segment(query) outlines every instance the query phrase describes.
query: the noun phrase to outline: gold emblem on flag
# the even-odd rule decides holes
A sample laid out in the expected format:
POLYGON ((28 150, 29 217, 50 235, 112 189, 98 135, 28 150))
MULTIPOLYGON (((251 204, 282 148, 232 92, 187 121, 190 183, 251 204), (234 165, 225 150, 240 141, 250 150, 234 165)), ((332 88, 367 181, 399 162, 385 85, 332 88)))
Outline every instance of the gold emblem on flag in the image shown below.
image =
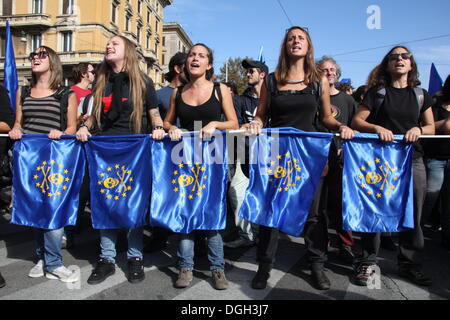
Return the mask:
POLYGON ((278 163, 275 161, 271 161, 266 172, 270 176, 269 180, 277 190, 277 192, 286 192, 297 187, 301 179, 301 173, 302 169, 297 158, 292 157, 289 151, 283 155, 277 155, 278 163))
POLYGON ((44 161, 37 166, 35 174, 33 176, 35 183, 36 188, 40 189, 40 192, 50 198, 61 196, 64 192, 68 190, 70 183, 72 179, 69 175, 69 170, 65 169, 63 165, 53 160, 48 161, 44 161))
POLYGON ((206 173, 206 168, 197 162, 193 164, 189 162, 178 164, 176 171, 175 169, 172 174, 173 176, 172 182, 173 188, 173 192, 178 194, 180 198, 185 198, 189 200, 193 200, 196 196, 198 198, 202 196, 204 188, 206 190, 206 186, 203 182, 209 177, 206 173))
POLYGON ((393 167, 388 161, 382 161, 382 159, 377 158, 373 161, 366 161, 365 165, 360 167, 360 173, 358 176, 358 183, 361 190, 369 196, 372 196, 377 199, 382 199, 383 197, 390 196, 396 189, 398 185, 398 181, 399 177, 397 168, 393 167))
POLYGON ((99 177, 97 184, 99 185, 99 193, 107 199, 117 201, 121 199, 127 198, 130 193, 132 192, 134 179, 132 175, 132 171, 127 168, 123 165, 116 164, 116 165, 107 167, 104 171, 100 172, 99 177))

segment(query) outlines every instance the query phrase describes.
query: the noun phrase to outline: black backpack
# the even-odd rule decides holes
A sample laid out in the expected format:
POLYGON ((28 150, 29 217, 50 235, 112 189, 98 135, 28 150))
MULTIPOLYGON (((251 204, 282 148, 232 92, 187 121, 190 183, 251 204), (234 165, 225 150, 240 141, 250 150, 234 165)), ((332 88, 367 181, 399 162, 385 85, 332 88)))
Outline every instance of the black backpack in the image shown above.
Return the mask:
MULTIPOLYGON (((67 119, 68 101, 70 94, 74 92, 68 87, 66 86, 60 86, 58 89, 52 96, 59 101, 60 101, 60 127, 61 131, 64 131, 67 127, 67 119)), ((31 92, 31 87, 29 86, 22 86, 21 89, 21 103, 22 105, 25 99, 25 98, 29 97, 31 92)))
MULTIPOLYGON (((369 117, 368 122, 373 123, 376 119, 378 115, 379 110, 384 101, 386 94, 386 88, 381 88, 377 90, 375 103, 372 109, 369 117)), ((423 89, 418 87, 414 87, 413 89, 416 97, 418 110, 418 119, 420 119, 420 112, 424 104, 424 93, 423 89)))

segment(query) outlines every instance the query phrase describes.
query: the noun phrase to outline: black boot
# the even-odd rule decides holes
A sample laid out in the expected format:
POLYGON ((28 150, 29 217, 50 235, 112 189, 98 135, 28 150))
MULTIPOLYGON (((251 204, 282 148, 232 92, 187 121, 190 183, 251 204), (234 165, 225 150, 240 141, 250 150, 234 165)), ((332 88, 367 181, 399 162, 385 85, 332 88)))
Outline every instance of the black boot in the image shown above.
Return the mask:
POLYGON ((322 269, 313 268, 312 270, 311 268, 311 274, 314 282, 316 286, 319 290, 329 290, 331 286, 330 280, 329 280, 324 271, 322 267, 322 269))
POLYGON ((270 272, 271 268, 270 265, 266 264, 259 264, 258 270, 255 276, 252 281, 252 288, 262 290, 260 289, 265 289, 267 285, 267 280, 268 280, 270 276, 270 272))

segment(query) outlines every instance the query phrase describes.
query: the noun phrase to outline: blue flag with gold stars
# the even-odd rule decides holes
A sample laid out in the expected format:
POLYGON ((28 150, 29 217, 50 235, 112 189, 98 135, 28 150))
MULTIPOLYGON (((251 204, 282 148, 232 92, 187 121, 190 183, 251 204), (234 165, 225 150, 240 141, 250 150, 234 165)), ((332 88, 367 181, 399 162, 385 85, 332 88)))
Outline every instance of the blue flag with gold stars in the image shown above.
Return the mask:
POLYGON ((320 183, 320 179, 326 164, 333 134, 305 132, 291 128, 264 129, 261 135, 250 138, 250 179, 244 202, 239 213, 240 217, 257 224, 275 228, 294 236, 299 236, 302 232, 316 191, 320 183))
POLYGON ((65 226, 76 224, 80 188, 83 180, 85 160, 82 144, 72 137, 65 136, 60 140, 50 140, 47 134, 31 134, 24 136, 14 144, 13 175, 13 206, 12 223, 44 229, 51 230, 59 229, 65 226))
POLYGON ((356 134, 354 139, 345 141, 343 145, 344 159, 343 182, 343 223, 344 229, 359 232, 400 232, 410 228, 414 228, 413 209, 412 158, 413 149, 412 144, 403 143, 403 135, 394 135, 395 141, 391 143, 382 142, 376 134, 356 134))
POLYGON ((226 196, 228 176, 226 159, 227 153, 225 142, 225 134, 217 131, 210 141, 204 141, 198 138, 198 134, 193 132, 183 133, 181 141, 171 141, 168 137, 161 141, 154 141, 152 145, 153 171, 153 179, 150 223, 154 226, 164 227, 178 233, 189 233, 194 230, 221 230, 226 228, 226 196))
POLYGON ((151 157, 150 148, 151 140, 149 135, 125 135, 123 136, 104 136, 90 138, 86 145, 86 153, 89 165, 92 222, 95 229, 106 229, 134 228, 148 224, 147 220, 151 188, 151 157))

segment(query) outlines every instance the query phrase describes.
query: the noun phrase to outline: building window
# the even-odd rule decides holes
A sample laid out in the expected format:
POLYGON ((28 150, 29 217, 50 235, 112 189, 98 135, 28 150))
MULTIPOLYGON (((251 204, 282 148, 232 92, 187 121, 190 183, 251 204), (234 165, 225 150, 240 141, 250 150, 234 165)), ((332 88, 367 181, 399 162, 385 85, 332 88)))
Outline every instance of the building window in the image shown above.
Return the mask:
POLYGON ((3 8, 2 15, 5 16, 11 16, 12 14, 12 0, 3 0, 3 8))
POLYGON ((142 0, 138 0, 137 3, 138 5, 137 10, 139 14, 141 14, 142 4, 142 0))
POLYGON ((61 33, 62 39, 62 52, 68 52, 72 51, 72 32, 63 32, 61 33))
POLYGON ((157 19, 156 18, 155 27, 155 32, 158 33, 159 24, 159 20, 157 19))
POLYGON ((65 14, 70 15, 74 13, 74 0, 63 0, 63 12, 61 13, 65 14))
POLYGON ((154 49, 156 57, 158 56, 158 50, 159 42, 157 41, 155 41, 155 45, 154 49))
POLYGON ((125 31, 131 31, 129 30, 130 26, 130 21, 131 17, 128 15, 127 14, 125 21, 125 31))
POLYGON ((151 21, 151 13, 150 9, 148 9, 147 14, 147 24, 150 25, 151 21))
POLYGON ((149 49, 150 49, 151 41, 151 35, 149 34, 147 34, 146 43, 146 48, 149 49))
POLYGON ((115 3, 113 3, 112 6, 111 21, 115 23, 116 23, 117 8, 117 4, 115 3))
POLYGON ((141 31, 142 25, 138 24, 137 29, 136 35, 138 44, 140 43, 141 37, 141 31))
POLYGON ((33 51, 33 52, 42 45, 42 35, 40 34, 33 34, 31 38, 31 51, 33 51))
POLYGON ((33 0, 33 6, 32 13, 35 14, 42 14, 43 10, 43 0, 33 0))

